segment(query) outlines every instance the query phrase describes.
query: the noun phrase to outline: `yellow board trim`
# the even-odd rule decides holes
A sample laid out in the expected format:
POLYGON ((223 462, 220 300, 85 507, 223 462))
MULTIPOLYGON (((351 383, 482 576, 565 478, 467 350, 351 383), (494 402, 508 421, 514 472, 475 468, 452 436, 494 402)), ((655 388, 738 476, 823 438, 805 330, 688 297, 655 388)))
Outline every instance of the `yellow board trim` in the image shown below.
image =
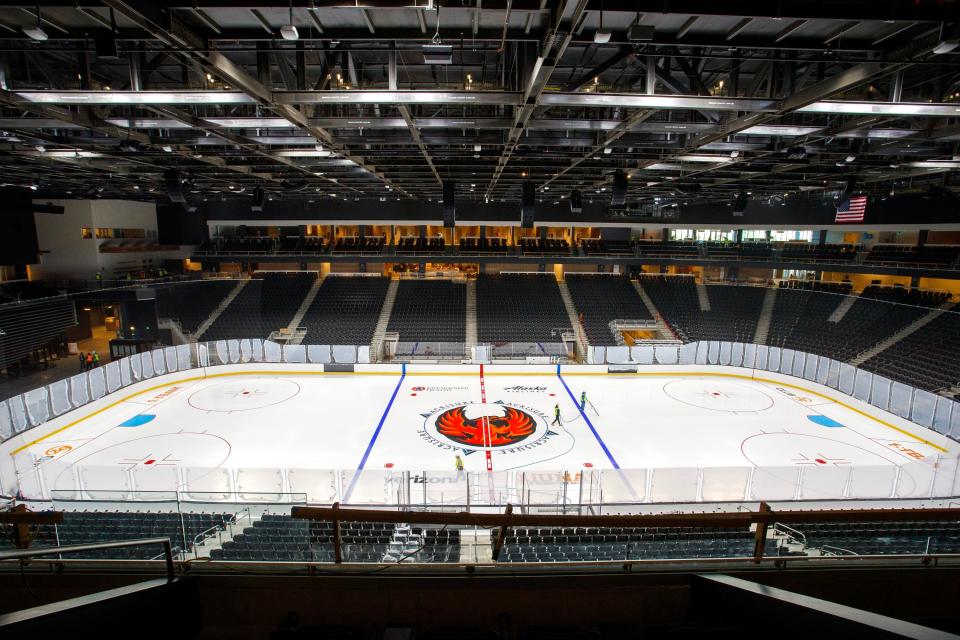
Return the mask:
MULTIPOLYGON (((9 455, 14 456, 22 451, 135 397, 163 388, 204 379, 249 375, 372 375, 393 376, 400 375, 399 371, 345 371, 341 372, 309 370, 259 370, 215 373, 187 378, 149 387, 121 398, 116 401, 71 422, 12 451, 9 455)), ((570 371, 562 374, 570 376, 679 377, 685 376, 704 377, 723 377, 753 380, 793 388, 826 399, 895 431, 946 454, 947 449, 906 430, 832 397, 804 387, 786 382, 748 375, 716 372, 625 372, 621 373, 597 371, 593 372, 580 372, 570 371)), ((406 376, 476 376, 479 372, 445 371, 425 372, 408 372, 406 376)), ((551 374, 544 372, 492 372, 484 371, 484 376, 542 376, 551 374)))

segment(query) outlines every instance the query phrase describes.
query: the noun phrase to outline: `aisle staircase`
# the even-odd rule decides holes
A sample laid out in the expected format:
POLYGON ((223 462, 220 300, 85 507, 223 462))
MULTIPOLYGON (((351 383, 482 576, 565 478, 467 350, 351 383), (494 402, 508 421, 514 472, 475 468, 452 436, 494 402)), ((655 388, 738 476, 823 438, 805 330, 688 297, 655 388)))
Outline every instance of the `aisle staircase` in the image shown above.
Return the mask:
POLYGON ((392 279, 387 290, 371 343, 370 350, 370 357, 372 363, 380 360, 384 339, 389 323, 399 286, 399 279, 392 279))
POLYGON ((465 346, 468 357, 472 352, 472 347, 476 346, 478 342, 476 280, 472 279, 466 279, 466 302, 465 311, 466 315, 465 334, 465 346))
POLYGON ((706 285, 701 283, 696 285, 696 289, 700 308, 701 311, 711 311, 711 307, 707 290, 706 285))
POLYGON ((755 344, 762 345, 766 344, 772 319, 778 288, 773 287, 766 290, 764 299, 761 308, 753 342, 755 344))
POLYGON ((302 303, 293 317, 288 324, 287 329, 292 332, 300 325, 306 313, 316 297, 322 284, 325 279, 325 275, 319 275, 306 295, 302 303))
POLYGON ((565 281, 557 281, 558 287, 574 332, 577 348, 577 359, 582 361, 586 358, 589 348, 589 342, 583 327, 579 321, 578 313, 565 281))
POLYGON ((837 307, 828 318, 826 321, 834 323, 840 322, 856 301, 858 300, 858 296, 848 295, 841 301, 837 307))
POLYGON ((631 280, 632 284, 647 308, 649 312, 656 322, 656 329, 659 335, 674 339, 678 339, 676 334, 666 321, 665 321, 647 292, 643 288, 639 280, 631 280))
POLYGON ((906 327, 849 361, 850 365, 859 366, 868 360, 878 355, 901 340, 907 337, 934 320, 941 315, 947 310, 953 308, 954 304, 950 301, 938 308, 932 309, 926 314, 922 316, 906 327))
POLYGON ((227 295, 210 315, 198 328, 193 336, 194 340, 199 341, 205 333, 240 293, 243 289, 250 281, 249 279, 244 279, 239 281, 235 288, 227 295))

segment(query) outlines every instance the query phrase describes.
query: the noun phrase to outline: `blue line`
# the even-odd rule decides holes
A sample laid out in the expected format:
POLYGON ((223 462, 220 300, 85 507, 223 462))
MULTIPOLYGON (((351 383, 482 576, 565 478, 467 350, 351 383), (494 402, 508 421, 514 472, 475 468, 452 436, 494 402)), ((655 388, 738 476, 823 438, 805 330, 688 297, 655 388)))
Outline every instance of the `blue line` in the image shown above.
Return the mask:
POLYGON ((580 414, 584 419, 609 460, 614 468, 619 470, 620 467, 592 423, 589 418, 581 408, 579 404, 564 380, 558 371, 557 377, 560 381, 567 392, 571 400, 577 408, 580 414))
POLYGON ((348 504, 356 483, 359 478, 360 473, 364 468, 373 447, 380 433, 406 375, 406 365, 403 363, 401 376, 371 438, 355 473, 343 497, 343 503, 348 504))

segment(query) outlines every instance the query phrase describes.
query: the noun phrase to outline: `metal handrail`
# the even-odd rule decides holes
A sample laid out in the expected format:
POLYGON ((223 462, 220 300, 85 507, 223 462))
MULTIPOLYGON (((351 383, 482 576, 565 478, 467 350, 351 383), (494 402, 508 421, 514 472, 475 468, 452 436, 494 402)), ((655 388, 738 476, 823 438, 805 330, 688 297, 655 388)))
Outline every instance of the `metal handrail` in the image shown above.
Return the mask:
POLYGON ((804 545, 807 544, 806 536, 800 531, 777 521, 773 526, 774 530, 784 534, 788 537, 795 540, 804 545))
POLYGON ((153 544, 161 544, 163 548, 163 554, 165 561, 168 580, 173 582, 175 575, 172 546, 169 538, 146 538, 141 539, 52 547, 37 548, 0 552, 0 561, 27 558, 55 554, 65 554, 104 549, 120 548, 153 544))
POLYGON ((819 550, 823 551, 828 550, 832 552, 839 551, 852 556, 857 556, 861 555, 852 550, 834 546, 832 545, 822 545, 819 550))

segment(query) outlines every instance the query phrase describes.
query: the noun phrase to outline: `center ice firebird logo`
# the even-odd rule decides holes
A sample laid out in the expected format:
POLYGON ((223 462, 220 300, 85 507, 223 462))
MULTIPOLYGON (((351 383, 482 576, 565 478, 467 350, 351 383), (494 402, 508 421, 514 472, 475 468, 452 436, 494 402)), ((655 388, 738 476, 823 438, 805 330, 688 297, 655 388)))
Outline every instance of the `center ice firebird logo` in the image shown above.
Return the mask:
POLYGON ((524 411, 508 406, 503 406, 504 415, 483 416, 471 419, 466 416, 464 405, 445 410, 436 418, 435 425, 438 433, 462 445, 481 447, 485 446, 494 447, 512 446, 526 439, 536 431, 536 423, 533 417, 524 411))
POLYGON ((424 420, 417 434, 426 444, 442 449, 461 452, 468 455, 480 451, 495 451, 502 456, 541 448, 560 434, 550 429, 548 416, 537 408, 518 403, 497 401, 484 404, 458 402, 441 405, 421 414, 424 420))

